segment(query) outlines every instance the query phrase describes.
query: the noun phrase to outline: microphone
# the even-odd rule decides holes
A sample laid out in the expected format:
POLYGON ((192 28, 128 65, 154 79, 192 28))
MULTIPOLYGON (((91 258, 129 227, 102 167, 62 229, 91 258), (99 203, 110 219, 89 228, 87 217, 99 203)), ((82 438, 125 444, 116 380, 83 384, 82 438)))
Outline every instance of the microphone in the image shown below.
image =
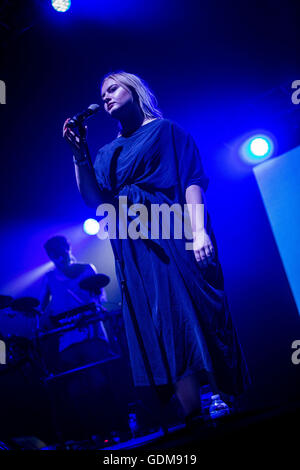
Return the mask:
POLYGON ((91 104, 88 108, 80 113, 76 114, 68 123, 68 124, 70 127, 74 127, 79 125, 81 124, 87 119, 99 111, 100 107, 100 105, 96 104, 91 104))

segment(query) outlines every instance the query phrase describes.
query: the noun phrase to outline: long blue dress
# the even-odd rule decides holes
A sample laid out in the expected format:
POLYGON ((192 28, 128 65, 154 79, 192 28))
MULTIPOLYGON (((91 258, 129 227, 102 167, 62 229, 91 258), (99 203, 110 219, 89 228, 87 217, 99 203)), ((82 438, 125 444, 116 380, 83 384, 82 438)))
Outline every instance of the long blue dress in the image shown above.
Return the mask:
MULTIPOLYGON (((110 242, 117 243, 123 274, 126 281, 156 385, 174 384, 183 377, 196 372, 204 383, 208 383, 207 372, 213 372, 219 390, 225 393, 236 395, 243 391, 250 380, 243 354, 231 318, 224 289, 222 270, 219 262, 216 243, 208 214, 207 229, 214 245, 216 256, 215 264, 202 269, 196 262, 193 251, 185 248, 185 240, 172 238, 168 239, 117 239, 110 242)), ((203 169, 198 149, 191 135, 185 132, 179 125, 168 119, 156 119, 142 126, 129 135, 118 137, 99 150, 94 165, 97 181, 105 201, 113 203, 117 210, 119 196, 127 196, 128 206, 133 203, 144 203, 148 208, 151 203, 185 204, 185 189, 192 184, 196 184, 207 190, 208 180, 203 169)), ((123 298, 123 313, 134 382, 136 386, 149 384, 140 349, 125 298, 123 298)), ((120 271, 116 269, 117 275, 120 283, 120 271)))

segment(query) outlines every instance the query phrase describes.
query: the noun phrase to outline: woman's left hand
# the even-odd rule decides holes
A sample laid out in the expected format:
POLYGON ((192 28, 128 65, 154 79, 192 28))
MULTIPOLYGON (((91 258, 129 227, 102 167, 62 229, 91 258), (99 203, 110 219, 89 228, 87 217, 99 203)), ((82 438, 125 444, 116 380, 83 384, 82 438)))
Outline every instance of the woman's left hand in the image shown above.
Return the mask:
POLYGON ((215 256, 215 252, 210 238, 205 229, 204 228, 199 232, 193 233, 193 247, 194 253, 196 260, 200 265, 202 267, 206 267, 213 262, 215 256))

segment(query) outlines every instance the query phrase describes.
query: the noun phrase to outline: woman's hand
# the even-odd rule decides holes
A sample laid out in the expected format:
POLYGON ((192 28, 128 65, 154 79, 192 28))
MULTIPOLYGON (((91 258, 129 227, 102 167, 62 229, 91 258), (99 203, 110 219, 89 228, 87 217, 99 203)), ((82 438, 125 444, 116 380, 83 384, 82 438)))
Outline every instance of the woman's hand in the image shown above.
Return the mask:
MULTIPOLYGON (((69 117, 65 122, 63 128, 63 137, 69 144, 72 149, 73 153, 76 159, 82 159, 82 156, 84 148, 84 144, 82 136, 77 132, 75 132, 75 128, 71 128, 69 125, 70 119, 69 117)), ((85 130, 85 134, 86 136, 87 127, 86 125, 84 129, 85 130)))
POLYGON ((206 267, 213 262, 215 255, 215 251, 209 236, 204 227, 202 230, 193 234, 193 247, 194 253, 196 260, 200 265, 202 267, 206 267))

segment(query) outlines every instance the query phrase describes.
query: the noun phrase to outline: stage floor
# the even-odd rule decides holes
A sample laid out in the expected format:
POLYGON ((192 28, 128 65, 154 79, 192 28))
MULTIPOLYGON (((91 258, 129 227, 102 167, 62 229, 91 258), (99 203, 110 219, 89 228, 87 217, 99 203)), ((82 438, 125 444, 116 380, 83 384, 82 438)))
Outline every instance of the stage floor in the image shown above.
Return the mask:
POLYGON ((251 443, 258 445, 271 440, 273 443, 288 439, 292 445, 293 440, 298 440, 300 419, 300 401, 283 406, 237 414, 213 421, 207 418, 203 423, 195 423, 191 429, 186 429, 184 425, 180 425, 168 428, 167 434, 164 434, 162 429, 152 433, 112 445, 103 446, 99 450, 112 451, 119 450, 140 449, 144 451, 154 451, 176 449, 207 449, 219 442, 237 445, 244 442, 251 443))

